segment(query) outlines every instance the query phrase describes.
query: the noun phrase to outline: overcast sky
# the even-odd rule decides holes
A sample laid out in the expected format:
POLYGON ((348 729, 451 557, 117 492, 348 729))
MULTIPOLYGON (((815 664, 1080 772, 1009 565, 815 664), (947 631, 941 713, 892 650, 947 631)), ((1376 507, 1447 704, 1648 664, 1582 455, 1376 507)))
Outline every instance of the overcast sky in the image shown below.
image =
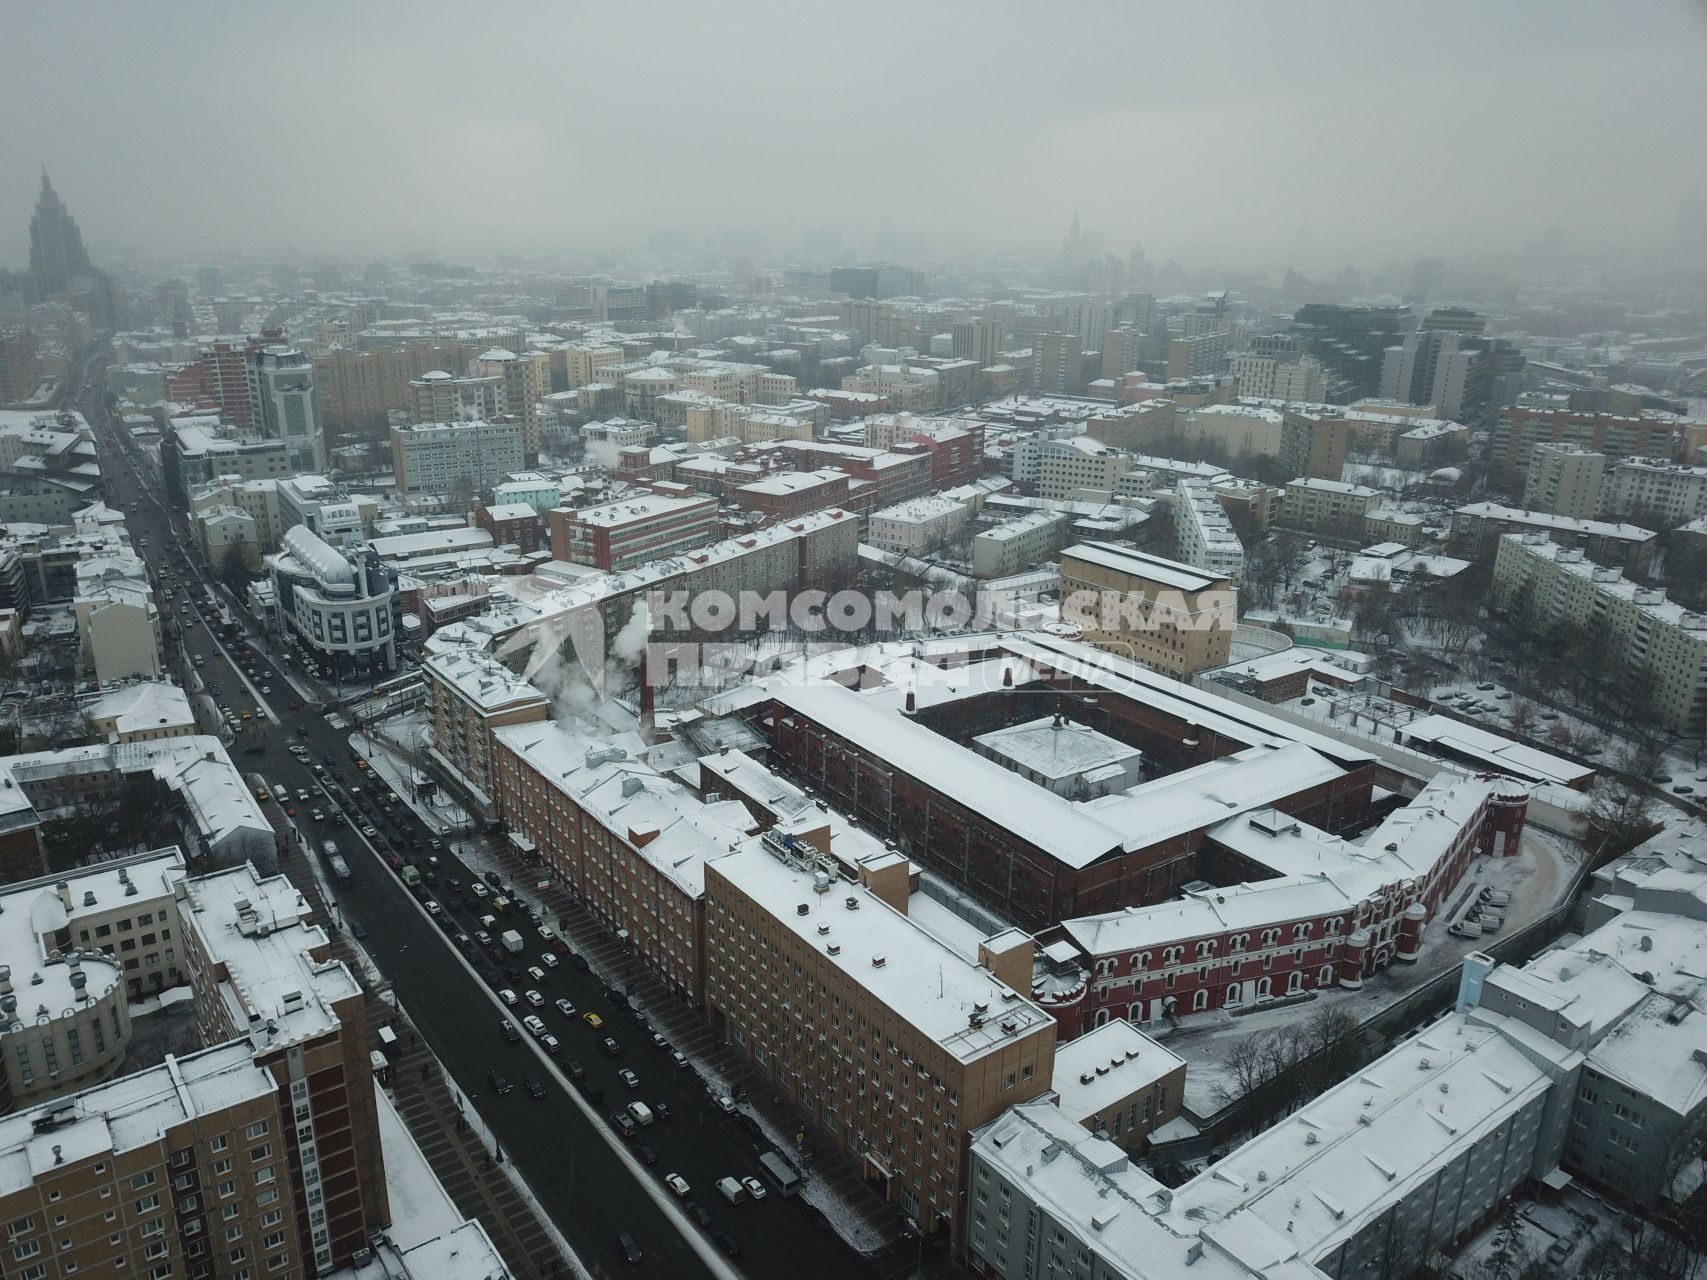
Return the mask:
POLYGON ((1285 260, 1308 227, 1307 257, 1329 264, 1372 254, 1509 250, 1551 223, 1600 242, 1642 243, 1669 232, 1683 198, 1707 199, 1707 4, 1699 0, 1325 0, 1321 3, 959 2, 602 4, 246 3, 50 4, 5 0, 0 48, 0 264, 25 264, 28 220, 44 162, 91 243, 126 243, 164 254, 259 252, 468 255, 641 243, 652 228, 759 228, 781 250, 812 229, 838 230, 865 251, 884 222, 977 248, 1058 243, 1078 205, 1085 228, 1106 231, 1111 250, 1285 260))

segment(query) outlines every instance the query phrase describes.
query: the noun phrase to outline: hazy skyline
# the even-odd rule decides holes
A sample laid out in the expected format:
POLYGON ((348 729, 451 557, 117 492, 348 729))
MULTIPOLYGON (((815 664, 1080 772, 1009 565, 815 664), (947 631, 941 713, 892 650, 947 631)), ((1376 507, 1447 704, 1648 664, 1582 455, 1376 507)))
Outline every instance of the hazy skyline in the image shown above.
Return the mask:
POLYGON ((611 6, 597 10, 521 3, 490 10, 428 5, 8 5, 0 58, 0 265, 26 265, 28 221, 44 163, 92 247, 119 242, 164 255, 244 253, 469 255, 639 245, 654 228, 759 229, 782 251, 814 229, 842 232, 852 254, 870 254, 878 228, 935 233, 974 249, 1058 244, 1075 211, 1121 255, 1138 239, 1152 253, 1286 259, 1301 226, 1322 263, 1388 252, 1455 255, 1515 249, 1551 224, 1605 245, 1647 246, 1669 234, 1684 199, 1707 200, 1699 127, 1707 115, 1707 5, 1674 0, 1611 6, 1584 0, 1530 3, 1087 5, 1064 9, 947 3, 836 8, 781 4, 611 6))

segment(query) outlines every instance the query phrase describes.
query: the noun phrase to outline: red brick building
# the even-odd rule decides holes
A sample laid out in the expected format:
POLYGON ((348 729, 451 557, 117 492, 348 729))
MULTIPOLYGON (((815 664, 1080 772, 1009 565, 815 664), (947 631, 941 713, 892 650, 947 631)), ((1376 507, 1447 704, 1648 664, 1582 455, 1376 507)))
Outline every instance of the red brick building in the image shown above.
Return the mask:
POLYGON ((499 727, 493 731, 492 782, 494 799, 508 829, 532 841, 544 866, 613 932, 624 931, 636 955, 678 994, 703 1004, 705 987, 703 864, 756 825, 738 800, 705 805, 679 785, 661 777, 623 748, 573 733, 552 722, 499 727))
POLYGON ((870 482, 877 487, 876 509, 892 506, 929 493, 933 486, 933 458, 927 449, 905 452, 825 441, 781 441, 764 447, 766 451, 790 460, 795 468, 804 471, 822 467, 837 467, 855 480, 870 482))
POLYGON ((643 494, 588 508, 577 509, 557 508, 549 512, 551 550, 556 559, 612 570, 627 569, 715 541, 720 535, 717 501, 707 498, 643 494))
POLYGON ((1173 902, 1067 920, 1059 931, 1089 975, 1089 983, 1057 990, 1042 998, 1069 1037, 1124 1017, 1138 1024, 1172 1014, 1245 1006, 1334 986, 1353 988, 1393 963, 1415 963, 1421 950, 1423 929, 1438 913, 1477 855, 1515 856, 1528 810, 1526 790, 1506 779, 1475 779, 1443 773, 1356 847, 1271 809, 1238 815, 1206 832, 1233 884, 1195 891, 1173 902))
POLYGON ((734 489, 731 495, 734 502, 744 510, 759 515, 768 523, 786 520, 834 507, 853 510, 850 504, 851 478, 847 472, 832 467, 815 471, 778 472, 734 489))
POLYGON ((474 512, 475 525, 490 532, 496 546, 515 545, 523 554, 540 550, 544 541, 541 531, 541 521, 535 508, 526 503, 510 503, 493 506, 477 505, 474 512))
POLYGON ((1098 729, 1142 749, 1166 775, 1094 808, 1058 796, 959 745, 975 734, 1036 715, 1081 710, 1081 698, 1041 686, 1027 687, 1024 712, 1000 692, 951 700, 912 716, 833 684, 782 688, 773 699, 770 718, 778 768, 880 834, 893 838, 903 852, 1026 929, 1039 929, 1078 915, 1165 900, 1189 880, 1227 877, 1204 833, 1229 815, 1223 796, 1236 795, 1249 806, 1270 805, 1331 830, 1352 830, 1367 818, 1376 769, 1370 757, 1353 751, 1337 763, 1302 743, 1250 745, 1099 688, 1098 729))

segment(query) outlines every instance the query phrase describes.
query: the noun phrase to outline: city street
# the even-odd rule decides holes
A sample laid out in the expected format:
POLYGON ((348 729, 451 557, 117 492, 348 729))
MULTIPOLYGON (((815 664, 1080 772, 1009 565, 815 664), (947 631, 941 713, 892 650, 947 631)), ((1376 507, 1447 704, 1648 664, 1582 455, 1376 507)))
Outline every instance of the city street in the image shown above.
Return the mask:
POLYGON ((509 967, 540 965, 546 980, 501 977, 518 994, 537 988, 545 1003, 510 1011, 513 1022, 535 1012, 563 1045, 554 1061, 530 1037, 506 1044, 497 994, 452 943, 452 936, 481 927, 451 886, 460 882, 464 894, 477 877, 447 849, 431 850, 432 833, 367 770, 359 768, 345 717, 307 704, 260 648, 246 660, 244 638, 221 641, 183 597, 205 600, 205 587, 144 483, 129 484, 132 462, 95 405, 88 407, 117 494, 136 494, 129 520, 134 542, 158 574, 169 567, 178 579, 161 590, 172 602, 166 633, 182 642, 186 669, 195 664, 212 700, 236 712, 266 710, 235 735, 230 754, 243 773, 288 788, 287 813, 313 851, 331 839, 350 867, 354 883, 337 889, 342 927, 352 931, 448 1071, 582 1260, 603 1271, 677 1277, 727 1275, 731 1265, 752 1276, 798 1277, 805 1258, 819 1277, 867 1280, 879 1273, 794 1201, 776 1194, 732 1205, 716 1190, 717 1179, 758 1175, 758 1148, 746 1127, 716 1109, 694 1070, 673 1067, 668 1047, 653 1047, 650 1030, 624 1015, 596 978, 563 958, 555 968, 542 962, 548 948, 523 915, 501 917, 493 932, 516 927, 529 942, 522 956, 504 958, 509 967), (639 1167, 607 1118, 639 1099, 661 1116, 637 1135, 657 1156, 652 1168, 639 1167), (449 919, 436 925, 387 863, 385 854, 417 860, 449 919), (669 1172, 683 1176, 711 1226, 703 1231, 659 1202, 673 1200, 662 1179, 669 1172), (623 1261, 617 1233, 634 1236, 645 1256, 636 1267, 623 1261), (729 1264, 712 1232, 754 1247, 729 1264), (499 1097, 487 1081, 494 1070, 514 1088, 499 1097), (329 793, 309 765, 320 764, 339 789, 329 793), (543 1099, 530 1098, 523 1076, 542 1082, 543 1099), (638 1075, 639 1088, 627 1088, 617 1072, 627 1069, 638 1075), (569 999, 577 1013, 566 1018, 552 1003, 569 999), (597 1031, 580 1017, 590 1011, 605 1022, 597 1031), (608 1035, 620 1045, 613 1057, 600 1047, 608 1035), (569 1078, 584 1071, 580 1089, 569 1078))

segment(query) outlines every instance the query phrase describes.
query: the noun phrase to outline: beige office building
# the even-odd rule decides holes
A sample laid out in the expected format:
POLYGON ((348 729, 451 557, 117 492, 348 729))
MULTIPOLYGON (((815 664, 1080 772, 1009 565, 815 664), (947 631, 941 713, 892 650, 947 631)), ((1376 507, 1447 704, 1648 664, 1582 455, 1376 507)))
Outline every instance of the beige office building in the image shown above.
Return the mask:
POLYGON ((1061 621, 1081 627, 1085 641, 1102 650, 1124 656, 1176 679, 1188 679, 1198 671, 1223 666, 1229 661, 1231 637, 1237 614, 1235 587, 1228 577, 1113 543, 1085 541, 1066 548, 1061 557, 1061 621))

